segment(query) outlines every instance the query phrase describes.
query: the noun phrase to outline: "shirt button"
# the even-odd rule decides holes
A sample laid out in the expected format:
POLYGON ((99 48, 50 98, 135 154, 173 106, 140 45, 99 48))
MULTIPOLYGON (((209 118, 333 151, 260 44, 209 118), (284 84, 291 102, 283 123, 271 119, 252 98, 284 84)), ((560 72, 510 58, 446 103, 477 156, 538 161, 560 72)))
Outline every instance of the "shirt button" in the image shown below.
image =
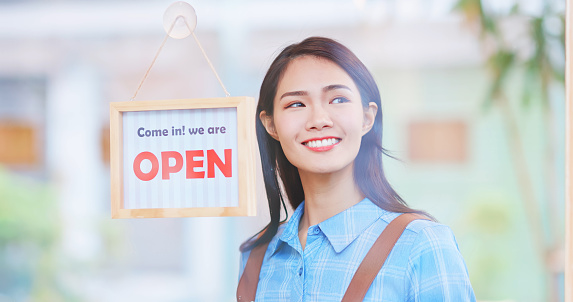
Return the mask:
POLYGON ((319 228, 317 227, 314 229, 314 233, 317 234, 319 233, 319 228))
POLYGON ((300 267, 298 272, 299 276, 301 276, 303 271, 303 269, 304 268, 300 267))

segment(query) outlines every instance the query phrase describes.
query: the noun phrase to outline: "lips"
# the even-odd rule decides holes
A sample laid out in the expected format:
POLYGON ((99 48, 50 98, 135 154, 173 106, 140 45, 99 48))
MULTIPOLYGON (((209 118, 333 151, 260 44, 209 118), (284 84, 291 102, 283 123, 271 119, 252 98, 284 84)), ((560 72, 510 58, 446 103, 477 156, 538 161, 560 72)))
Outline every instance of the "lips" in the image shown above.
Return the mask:
POLYGON ((308 148, 314 151, 327 151, 331 149, 338 144, 341 140, 340 138, 332 137, 327 137, 323 138, 314 138, 303 142, 302 144, 308 148))

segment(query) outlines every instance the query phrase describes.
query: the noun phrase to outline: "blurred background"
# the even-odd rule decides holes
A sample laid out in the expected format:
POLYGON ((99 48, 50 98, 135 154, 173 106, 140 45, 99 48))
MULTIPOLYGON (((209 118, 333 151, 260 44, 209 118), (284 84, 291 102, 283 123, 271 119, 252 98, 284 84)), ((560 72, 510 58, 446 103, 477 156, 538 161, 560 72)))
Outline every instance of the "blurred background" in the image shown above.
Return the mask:
MULTIPOLYGON (((281 48, 315 34, 337 39, 354 51, 375 76, 382 93, 385 145, 400 161, 385 159, 386 172, 393 186, 412 207, 426 210, 453 229, 467 265, 476 296, 481 301, 563 301, 565 95, 564 90, 564 0, 372 0, 219 1, 189 0, 199 16, 196 34, 232 96, 256 96, 266 69, 281 48)), ((2 0, 0 6, 0 301, 234 301, 239 265, 238 245, 268 223, 268 209, 260 177, 258 185, 258 217, 238 218, 110 219, 109 103, 131 99, 165 36, 161 17, 172 1, 2 0)), ((225 96, 193 38, 180 40, 168 39, 135 100, 216 97, 225 96)))

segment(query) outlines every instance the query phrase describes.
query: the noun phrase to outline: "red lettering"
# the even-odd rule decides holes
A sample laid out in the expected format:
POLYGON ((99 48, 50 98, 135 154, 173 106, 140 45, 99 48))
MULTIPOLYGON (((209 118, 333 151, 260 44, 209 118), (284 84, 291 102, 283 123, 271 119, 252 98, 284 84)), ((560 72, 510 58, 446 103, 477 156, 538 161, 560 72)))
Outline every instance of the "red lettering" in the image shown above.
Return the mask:
POLYGON ((215 171, 214 167, 216 164, 225 177, 232 177, 232 149, 225 149, 224 151, 225 159, 225 163, 223 163, 215 151, 211 149, 212 150, 207 150, 207 161, 208 165, 207 178, 215 178, 215 171))
MULTIPOLYGON (((205 154, 204 150, 189 150, 185 152, 185 162, 181 153, 174 151, 169 151, 161 152, 161 167, 163 180, 169 180, 172 173, 177 173, 182 170, 184 163, 186 163, 186 179, 205 178, 205 171, 196 171, 196 168, 203 168, 205 159, 202 158, 205 154), (174 159, 174 164, 170 165, 171 159, 174 159)), ((138 154, 134 160, 133 165, 133 169, 136 177, 143 181, 149 181, 153 179, 157 176, 160 167, 158 159, 153 153, 145 151, 138 154), (145 160, 149 160, 151 164, 151 170, 145 174, 141 169, 141 163, 145 160)), ((232 149, 224 149, 224 162, 214 150, 206 150, 207 172, 207 178, 215 178, 215 165, 219 168, 224 177, 232 177, 232 149)))
POLYGON ((194 157, 201 157, 205 156, 203 150, 194 150, 190 151, 186 151, 186 162, 187 160, 186 177, 187 179, 198 178, 204 178, 205 172, 203 171, 195 171, 194 168, 199 167, 203 167, 203 161, 201 160, 194 160, 194 157))
POLYGON ((162 179, 166 180, 170 179, 170 174, 179 172, 182 169, 183 165, 183 159, 182 155, 178 152, 174 151, 164 151, 166 152, 161 152, 162 164, 162 179), (175 159, 175 164, 172 166, 169 165, 169 161, 170 157, 175 159))
POLYGON ((149 152, 143 152, 138 154, 135 159, 133 165, 133 169, 135 174, 140 180, 145 181, 149 181, 153 179, 157 175, 159 168, 159 163, 157 157, 153 153, 149 152), (141 162, 146 159, 150 161, 152 166, 150 171, 147 173, 141 172, 141 162))

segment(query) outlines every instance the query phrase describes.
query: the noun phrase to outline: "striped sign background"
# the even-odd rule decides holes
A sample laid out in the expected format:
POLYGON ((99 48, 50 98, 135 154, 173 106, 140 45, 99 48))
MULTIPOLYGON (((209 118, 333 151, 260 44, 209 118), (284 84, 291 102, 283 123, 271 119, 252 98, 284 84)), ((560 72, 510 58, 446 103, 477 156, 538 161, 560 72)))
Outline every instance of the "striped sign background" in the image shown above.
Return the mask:
MULTIPOLYGON (((124 205, 124 209, 181 208, 212 207, 238 207, 237 149, 237 108, 213 108, 211 109, 199 109, 144 111, 124 112, 123 117, 123 145, 124 205), (149 181, 143 181, 136 177, 133 166, 135 157, 140 153, 146 151, 151 152, 157 157, 160 167, 157 176, 149 181), (232 149, 232 177, 225 177, 215 164, 215 178, 207 178, 207 150, 214 149, 221 161, 225 162, 224 149, 232 149), (182 156, 184 161, 183 168, 179 172, 170 174, 170 180, 162 180, 161 153, 165 151, 178 151, 182 156), (186 179, 186 163, 185 154, 186 150, 204 150, 204 157, 194 157, 195 161, 203 160, 203 168, 197 166, 194 171, 205 171, 205 178, 186 179), (140 137, 137 130, 143 127, 146 130, 168 130, 168 136, 140 137), (209 127, 225 127, 225 133, 208 134, 209 127), (203 127, 205 134, 190 134, 190 129, 203 127), (181 129, 184 125, 184 135, 174 135, 174 129, 181 129)), ((146 173, 151 170, 151 161, 143 160, 140 166, 142 172, 146 173)), ((171 159, 170 165, 173 166, 175 160, 171 159)))

